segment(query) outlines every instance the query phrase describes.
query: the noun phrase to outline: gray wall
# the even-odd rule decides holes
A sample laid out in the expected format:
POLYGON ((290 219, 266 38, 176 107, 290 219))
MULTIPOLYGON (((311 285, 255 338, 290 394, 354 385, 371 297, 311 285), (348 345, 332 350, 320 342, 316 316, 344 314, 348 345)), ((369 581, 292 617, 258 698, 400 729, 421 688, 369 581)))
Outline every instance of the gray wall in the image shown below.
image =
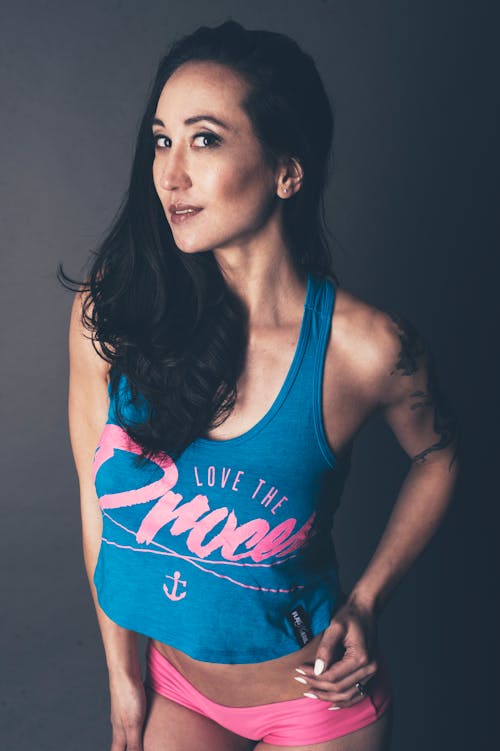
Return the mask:
MULTIPOLYGON (((287 32, 314 56, 336 110, 335 172, 327 202, 337 268, 343 285, 373 304, 402 311, 428 339, 434 351, 443 384, 462 421, 466 462, 454 503, 445 522, 391 599, 380 620, 380 638, 394 682, 396 708, 394 750, 486 749, 492 746, 493 628, 490 624, 492 526, 488 519, 495 491, 492 466, 498 449, 494 415, 498 375, 491 361, 499 339, 492 336, 498 297, 494 266, 494 188, 497 184, 494 143, 498 133, 493 102, 498 83, 493 58, 496 12, 488 2, 462 3, 451 0, 325 1, 190 2, 145 0, 4 2, 0 8, 2 113, 0 125, 2 385, 1 389, 2 461, 2 591, 0 697, 2 748, 19 751, 87 750, 109 748, 109 707, 104 658, 82 560, 78 489, 67 428, 68 322, 72 297, 54 279, 58 260, 68 273, 79 276, 90 251, 104 234, 126 188, 135 136, 148 85, 159 58, 173 38, 201 24, 215 25, 230 16, 249 27, 287 32)), ((335 533, 345 583, 352 583, 367 562, 386 521, 408 463, 386 425, 374 420, 360 434, 335 533)))

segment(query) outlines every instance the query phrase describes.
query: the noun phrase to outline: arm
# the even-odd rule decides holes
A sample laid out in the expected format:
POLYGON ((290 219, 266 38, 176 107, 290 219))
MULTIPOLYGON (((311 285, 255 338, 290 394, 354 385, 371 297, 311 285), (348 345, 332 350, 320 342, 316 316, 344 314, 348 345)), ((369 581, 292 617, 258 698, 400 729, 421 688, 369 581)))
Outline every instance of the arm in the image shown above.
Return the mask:
POLYGON ((136 633, 125 629, 113 622, 99 606, 93 578, 101 541, 102 529, 102 517, 94 485, 92 463, 101 432, 106 422, 109 404, 107 385, 108 363, 101 358, 94 348, 89 333, 81 323, 82 293, 77 293, 72 307, 69 331, 69 346, 70 370, 68 408, 70 440, 79 482, 83 549, 84 561, 104 648, 110 683, 114 739, 120 744, 112 747, 117 749, 126 748, 122 739, 124 719, 134 725, 136 735, 143 716, 143 690, 136 633))
POLYGON ((363 699, 355 685, 357 681, 365 683, 378 672, 375 618, 387 602, 388 596, 435 533, 450 503, 458 474, 458 433, 455 422, 439 389, 432 355, 426 343, 410 323, 398 316, 375 310, 357 343, 355 368, 362 397, 383 415, 411 462, 409 471, 403 483, 386 527, 373 556, 345 602, 335 613, 318 646, 315 667, 300 665, 308 684, 318 698, 333 702, 336 707, 352 706, 363 699), (341 645, 345 650, 344 655, 337 660, 337 650, 341 645))
POLYGON ((377 613, 383 609, 391 592, 436 532, 452 499, 458 475, 458 432, 455 421, 439 388, 433 356, 427 344, 410 323, 399 316, 380 313, 380 334, 375 362, 376 372, 374 380, 376 402, 383 416, 411 461, 408 473, 401 487, 387 525, 371 560, 350 594, 349 600, 377 613))

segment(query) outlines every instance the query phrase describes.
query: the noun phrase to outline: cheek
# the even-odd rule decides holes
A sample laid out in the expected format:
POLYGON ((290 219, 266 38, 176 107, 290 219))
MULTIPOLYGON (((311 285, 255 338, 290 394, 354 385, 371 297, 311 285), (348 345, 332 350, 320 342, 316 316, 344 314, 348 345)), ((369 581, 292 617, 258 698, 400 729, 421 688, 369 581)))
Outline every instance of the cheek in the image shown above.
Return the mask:
POLYGON ((249 208, 255 205, 259 205, 268 198, 268 191, 271 187, 269 176, 261 166, 253 164, 237 165, 233 164, 226 169, 221 168, 205 176, 210 195, 224 200, 225 205, 230 204, 234 205, 243 204, 249 208))

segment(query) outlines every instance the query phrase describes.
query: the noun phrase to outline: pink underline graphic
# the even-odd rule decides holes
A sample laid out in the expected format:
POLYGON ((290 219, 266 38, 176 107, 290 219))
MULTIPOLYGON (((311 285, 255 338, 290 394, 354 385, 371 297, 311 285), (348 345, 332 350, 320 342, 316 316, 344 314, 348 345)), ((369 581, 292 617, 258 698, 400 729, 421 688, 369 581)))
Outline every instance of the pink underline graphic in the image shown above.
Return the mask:
POLYGON ((206 568, 200 565, 186 556, 172 552, 150 551, 139 548, 134 548, 133 546, 121 545, 113 541, 111 541, 103 537, 102 540, 107 544, 114 546, 118 548, 131 550, 135 552, 156 554, 179 558, 187 562, 206 573, 212 574, 214 576, 224 579, 241 587, 259 591, 279 593, 289 593, 304 588, 304 585, 296 585, 290 589, 280 589, 252 586, 236 580, 226 575, 221 574, 206 568))
MULTIPOLYGON (((258 591, 281 593, 289 593, 304 588, 305 585, 295 585, 290 589, 282 589, 261 587, 249 585, 234 579, 226 575, 221 574, 206 568, 198 563, 199 559, 178 553, 156 542, 152 543, 163 550, 156 551, 125 545, 121 545, 102 536, 103 542, 121 549, 127 549, 136 552, 161 555, 177 558, 189 563, 204 572, 223 579, 242 587, 258 591)), ((210 561, 210 563, 229 565, 268 567, 273 564, 247 564, 234 562, 216 561, 210 561)), ((135 536, 135 532, 127 528, 123 525, 117 522, 108 513, 102 512, 111 521, 126 532, 135 536)), ((290 556, 288 560, 296 556, 290 556)), ((278 563, 283 563, 283 560, 278 563)))

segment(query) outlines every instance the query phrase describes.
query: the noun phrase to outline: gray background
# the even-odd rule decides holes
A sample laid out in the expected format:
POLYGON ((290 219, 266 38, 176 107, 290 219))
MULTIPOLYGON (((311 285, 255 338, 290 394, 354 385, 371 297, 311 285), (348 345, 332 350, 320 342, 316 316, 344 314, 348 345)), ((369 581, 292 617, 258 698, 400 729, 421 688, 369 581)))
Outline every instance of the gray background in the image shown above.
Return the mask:
MULTIPOLYGON (((398 309, 412 320, 433 347, 443 385, 463 424, 465 459, 460 485, 446 521, 393 595, 380 620, 380 638, 392 676, 396 710, 393 750, 490 749, 493 736, 494 626, 491 612, 493 528, 490 517, 497 491, 492 475, 498 450, 495 410, 498 377, 492 358, 497 347, 498 295, 494 263, 498 233, 493 213, 498 210, 495 99, 498 82, 492 46, 498 38, 494 3, 434 0, 340 1, 173 2, 118 0, 75 2, 39 1, 3 2, 0 9, 2 110, 0 143, 2 374, 1 397, 2 536, 0 573, 2 588, 0 698, 2 747, 8 751, 84 751, 110 748, 109 702, 104 658, 82 559, 77 478, 70 449, 67 422, 67 332, 72 296, 54 280, 58 260, 70 275, 80 275, 89 253, 105 233, 127 185, 136 131, 155 66, 173 38, 203 24, 214 25, 231 16, 250 28, 265 28, 290 34, 314 56, 336 111, 335 171, 327 202, 336 266, 343 285, 372 304, 398 309)), ((335 534, 345 587, 353 583, 373 552, 407 468, 406 457, 383 422, 375 420, 364 428, 355 447, 353 469, 337 518, 335 534)))

